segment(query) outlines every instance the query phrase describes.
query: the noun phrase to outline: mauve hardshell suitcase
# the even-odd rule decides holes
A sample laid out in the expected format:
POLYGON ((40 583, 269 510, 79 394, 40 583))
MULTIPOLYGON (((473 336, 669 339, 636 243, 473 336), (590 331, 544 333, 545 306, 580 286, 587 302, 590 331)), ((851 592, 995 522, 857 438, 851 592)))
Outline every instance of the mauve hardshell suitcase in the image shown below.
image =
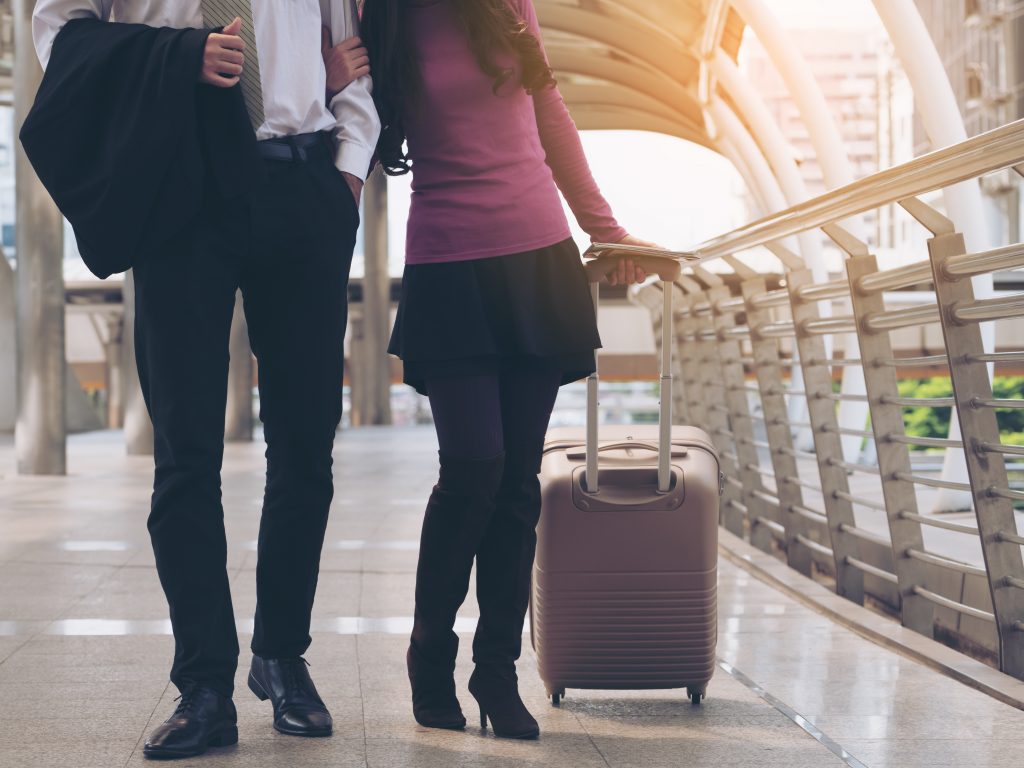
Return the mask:
MULTIPOLYGON (((670 397, 662 397, 660 425, 603 426, 597 439, 597 374, 588 381, 587 428, 553 428, 547 436, 541 474, 543 498, 531 600, 531 635, 541 676, 555 705, 568 688, 599 689, 686 689, 693 703, 699 703, 714 672, 717 631, 717 531, 722 480, 716 451, 709 436, 698 428, 671 425, 670 397), (588 487, 588 467, 598 478, 596 493, 588 487)), ((663 323, 662 392, 670 392, 671 323, 663 323)), ((665 282, 665 317, 671 317, 671 286, 665 282)), ((670 280, 671 268, 661 275, 670 280)))

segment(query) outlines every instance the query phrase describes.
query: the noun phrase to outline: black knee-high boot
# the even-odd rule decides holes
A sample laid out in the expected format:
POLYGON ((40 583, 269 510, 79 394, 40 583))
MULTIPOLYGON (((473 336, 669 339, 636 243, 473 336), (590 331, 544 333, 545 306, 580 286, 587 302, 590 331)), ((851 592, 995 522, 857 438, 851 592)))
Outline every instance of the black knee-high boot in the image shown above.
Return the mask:
POLYGON ((422 531, 416 581, 414 626, 407 658, 415 718, 422 726, 452 729, 464 728, 465 720, 455 693, 454 672, 459 640, 453 628, 458 610, 466 598, 473 561, 482 537, 493 514, 495 496, 503 473, 504 453, 489 459, 476 460, 454 459, 441 454, 440 476, 427 505, 422 531))
POLYGON ((536 530, 541 508, 540 485, 535 465, 517 465, 508 462, 496 500, 496 507, 477 554, 477 592, 480 609, 480 618, 473 645, 476 667, 470 682, 470 691, 480 706, 482 727, 490 719, 495 735, 513 738, 536 738, 539 734, 538 724, 525 707, 519 695, 515 664, 521 653, 523 626, 529 603, 532 568, 536 549, 536 530))

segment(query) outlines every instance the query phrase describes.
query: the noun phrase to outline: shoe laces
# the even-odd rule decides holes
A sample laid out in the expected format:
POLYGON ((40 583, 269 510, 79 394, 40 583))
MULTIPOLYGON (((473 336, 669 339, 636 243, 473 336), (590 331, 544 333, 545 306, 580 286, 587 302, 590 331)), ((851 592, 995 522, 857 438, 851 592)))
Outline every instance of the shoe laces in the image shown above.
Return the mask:
POLYGON ((181 692, 173 701, 179 702, 173 716, 183 715, 191 711, 195 705, 196 695, 196 686, 190 686, 181 692))
POLYGON ((291 693, 303 693, 303 682, 300 678, 299 672, 305 667, 311 667, 311 664, 302 656, 280 660, 285 676, 286 686, 291 693))

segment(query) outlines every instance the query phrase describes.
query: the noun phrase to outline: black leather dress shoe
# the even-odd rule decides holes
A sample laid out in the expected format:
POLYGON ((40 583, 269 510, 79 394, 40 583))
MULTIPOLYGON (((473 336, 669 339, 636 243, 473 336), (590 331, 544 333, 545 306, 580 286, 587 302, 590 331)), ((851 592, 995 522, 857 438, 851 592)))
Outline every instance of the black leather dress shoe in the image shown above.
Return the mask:
POLYGON ((208 748, 233 745, 238 742, 237 715, 232 700, 200 684, 185 690, 180 697, 178 707, 168 720, 154 730, 144 745, 144 756, 150 759, 178 759, 196 756, 204 753, 208 748))
POLYGON ((248 679, 248 687, 261 700, 272 700, 275 729, 284 734, 297 736, 318 737, 331 736, 333 729, 333 721, 324 703, 317 692, 308 671, 308 663, 301 657, 278 659, 265 659, 254 655, 248 679))

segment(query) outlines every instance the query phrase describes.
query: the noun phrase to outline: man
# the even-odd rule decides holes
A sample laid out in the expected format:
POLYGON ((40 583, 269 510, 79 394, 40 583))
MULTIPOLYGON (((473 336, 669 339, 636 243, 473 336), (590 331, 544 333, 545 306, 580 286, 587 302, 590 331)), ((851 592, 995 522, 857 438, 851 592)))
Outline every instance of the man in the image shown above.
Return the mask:
POLYGON ((35 44, 45 67, 59 30, 72 19, 90 18, 168 27, 224 27, 207 38, 197 89, 241 87, 262 156, 263 180, 242 199, 225 199, 207 190, 198 221, 162 246, 142 255, 135 265, 137 354, 141 382, 155 430, 155 478, 149 526, 161 583, 169 604, 176 649, 170 678, 182 694, 177 710, 147 740, 144 753, 151 758, 189 757, 237 741, 237 717, 231 698, 239 651, 228 581, 220 479, 228 366, 228 342, 236 289, 242 290, 253 351, 258 359, 261 413, 267 444, 267 479, 258 548, 257 599, 249 687, 260 699, 272 701, 275 728, 282 733, 304 736, 330 736, 333 722, 311 679, 302 656, 310 644, 310 618, 332 490, 331 451, 342 408, 343 346, 347 317, 347 282, 359 219, 358 201, 380 130, 363 55, 355 40, 358 21, 353 0, 162 0, 38 0, 34 18, 35 44), (327 79, 322 56, 347 59, 357 78, 349 84, 327 79), (322 26, 342 45, 322 48, 322 26))

